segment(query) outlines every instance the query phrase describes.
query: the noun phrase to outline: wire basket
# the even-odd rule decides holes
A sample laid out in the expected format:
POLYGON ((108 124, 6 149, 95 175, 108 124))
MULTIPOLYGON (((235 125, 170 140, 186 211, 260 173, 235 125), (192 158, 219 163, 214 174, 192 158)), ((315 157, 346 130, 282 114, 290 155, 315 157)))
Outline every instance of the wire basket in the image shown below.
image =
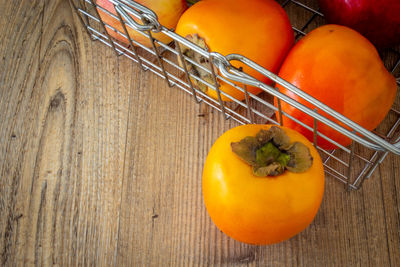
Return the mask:
MULTIPOLYGON (((216 52, 209 52, 173 32, 159 23, 156 14, 152 11, 131 0, 110 0, 116 9, 115 14, 97 5, 95 0, 70 0, 72 5, 90 37, 112 48, 118 56, 125 56, 138 64, 145 71, 149 70, 166 81, 170 87, 174 86, 181 89, 193 97, 195 103, 203 103, 221 112, 226 119, 233 119, 240 124, 255 123, 279 124, 274 114, 278 112, 278 117, 283 115, 292 119, 312 132, 314 137, 314 144, 318 149, 323 160, 326 174, 344 183, 347 189, 359 189, 365 180, 370 177, 389 152, 400 155, 400 112, 396 108, 396 102, 382 124, 374 131, 369 131, 330 108, 242 55, 234 54, 224 56, 216 52), (293 92, 313 105, 316 109, 310 109, 291 98, 281 93, 274 87, 265 84, 257 80, 246 73, 232 66, 231 61, 239 61, 261 73, 270 79, 293 92), (289 104, 314 118, 314 127, 309 126, 282 111, 279 104, 275 106, 271 100, 272 96, 289 104), (349 147, 345 147, 328 138, 318 131, 317 122, 323 123, 342 133, 353 140, 349 147), (219 90, 220 80, 236 88, 244 93, 245 99, 240 101, 219 90), (207 59, 210 64, 207 68, 184 55, 181 50, 182 45, 207 59), (202 69, 213 77, 212 82, 204 80, 188 71, 188 63, 193 64, 202 69), (152 45, 150 49, 128 36, 133 29, 150 40, 152 45), (218 99, 210 97, 194 85, 194 80, 207 86, 217 91, 218 99), (119 30, 101 20, 100 11, 119 21, 121 26, 119 30), (335 144, 338 148, 334 150, 325 150, 318 146, 317 136, 335 144), (156 31, 173 39, 171 43, 164 43, 153 37, 156 31), (130 45, 124 45, 109 35, 110 31, 128 40, 130 45), (246 90, 246 86, 258 86, 263 92, 255 96, 246 90), (326 117, 322 116, 321 112, 328 114, 342 123, 344 127, 326 117), (139 19, 143 23, 137 23, 132 17, 139 19), (222 101, 222 96, 233 101, 222 101)), ((287 0, 279 2, 287 12, 291 21, 293 15, 300 12, 309 14, 309 18, 300 25, 293 25, 297 40, 317 26, 323 24, 323 15, 315 8, 294 0, 287 0)), ((386 67, 397 77, 397 84, 400 85, 400 52, 395 50, 387 50, 380 56, 391 60, 385 60, 386 67)))

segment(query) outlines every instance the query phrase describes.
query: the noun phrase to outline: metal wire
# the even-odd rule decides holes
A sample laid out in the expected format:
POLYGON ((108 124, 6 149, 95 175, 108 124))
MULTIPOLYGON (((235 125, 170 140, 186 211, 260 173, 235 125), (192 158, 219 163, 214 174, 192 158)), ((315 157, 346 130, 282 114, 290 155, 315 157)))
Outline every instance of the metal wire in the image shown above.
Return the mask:
MULTIPOLYGON (((115 7, 115 13, 98 6, 94 0, 70 0, 81 22, 92 39, 97 40, 114 49, 117 55, 122 55, 139 64, 143 70, 149 70, 158 76, 166 80, 169 86, 175 86, 192 95, 196 103, 204 103, 222 113, 226 119, 232 119, 241 124, 254 123, 271 123, 278 124, 282 122, 282 115, 293 120, 313 133, 314 143, 324 160, 325 172, 329 175, 344 183, 350 189, 359 189, 365 180, 370 177, 389 152, 400 155, 400 148, 399 137, 389 142, 400 129, 400 113, 394 109, 392 113, 397 116, 397 120, 387 133, 374 133, 363 128, 274 74, 241 55, 233 54, 225 56, 215 52, 210 52, 205 50, 161 25, 154 12, 131 0, 109 0, 115 7), (315 107, 311 109, 278 91, 277 88, 265 84, 244 72, 232 66, 232 60, 239 61, 262 74, 276 83, 286 88, 315 107), (342 133, 353 140, 350 148, 344 147, 318 131, 317 122, 325 124, 342 133), (314 126, 309 126, 281 110, 281 100, 300 110, 314 119, 314 126), (244 100, 240 101, 218 88, 221 82, 228 84, 244 94, 244 100), (183 54, 180 46, 187 48, 208 60, 210 66, 204 66, 183 54), (99 10, 121 23, 123 33, 101 20, 99 10), (188 63, 212 76, 212 84, 189 71, 188 63), (153 45, 149 48, 130 37, 130 31, 135 31, 139 34, 147 37, 153 45), (327 151, 318 146, 317 137, 325 139, 339 148, 333 151, 327 151), (203 84, 212 90, 216 90, 218 99, 214 99, 196 87, 193 81, 203 84), (161 42, 152 36, 155 31, 172 38, 174 46, 161 42), (112 31, 129 41, 129 47, 113 39, 107 31, 112 31), (247 86, 257 86, 265 93, 257 96, 247 90, 247 86), (269 95, 277 98, 277 107, 264 98, 269 95), (322 115, 323 111, 342 123, 342 126, 322 115), (363 166, 359 172, 353 167, 357 164, 363 166), (223 98, 232 100, 223 102, 223 98), (276 112, 278 120, 273 117, 276 112)), ((287 0, 281 5, 285 7, 292 5, 300 9, 305 9, 312 14, 302 27, 292 29, 298 34, 303 35, 317 17, 323 16, 320 12, 298 1, 292 0, 287 0)), ((400 67, 400 55, 391 72, 395 73, 400 67)))

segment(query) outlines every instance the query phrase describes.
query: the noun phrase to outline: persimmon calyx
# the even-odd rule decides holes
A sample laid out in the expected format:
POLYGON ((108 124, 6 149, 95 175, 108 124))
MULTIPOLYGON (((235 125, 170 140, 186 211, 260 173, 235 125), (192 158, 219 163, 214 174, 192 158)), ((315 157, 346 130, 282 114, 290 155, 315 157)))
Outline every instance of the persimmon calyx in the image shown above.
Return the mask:
MULTIPOLYGON (((188 61, 184 61, 186 62, 187 69, 189 73, 196 76, 200 78, 208 83, 212 84, 214 83, 212 74, 204 70, 206 69, 210 69, 210 64, 209 59, 203 56, 189 48, 181 44, 180 45, 182 54, 197 63, 197 65, 192 63, 188 61)), ((197 34, 187 35, 185 38, 195 44, 207 51, 210 51, 204 39, 197 34)), ((191 78, 192 84, 205 93, 209 87, 205 83, 201 82, 196 79, 191 78)), ((184 65, 183 64, 180 58, 178 58, 180 66, 184 65)), ((213 65, 214 71, 216 74, 217 70, 213 65)))
POLYGON ((290 138, 288 136, 280 127, 273 126, 268 130, 261 130, 254 136, 248 136, 237 142, 231 142, 231 150, 240 158, 253 167, 253 173, 257 176, 277 176, 288 170, 288 171, 298 173, 307 171, 312 166, 313 160, 309 148, 301 142, 290 142, 290 138))

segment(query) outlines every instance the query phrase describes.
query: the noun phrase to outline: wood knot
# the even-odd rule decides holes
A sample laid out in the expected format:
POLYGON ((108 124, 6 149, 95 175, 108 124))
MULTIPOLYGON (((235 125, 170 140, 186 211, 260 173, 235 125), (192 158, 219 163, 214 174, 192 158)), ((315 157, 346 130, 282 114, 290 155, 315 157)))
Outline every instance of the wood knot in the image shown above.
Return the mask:
POLYGON ((50 107, 53 108, 57 108, 60 104, 61 100, 59 98, 56 98, 52 99, 52 100, 50 104, 50 107))
POLYGON ((51 99, 50 104, 50 109, 53 110, 58 108, 62 102, 64 102, 65 99, 63 93, 61 93, 60 91, 51 99))

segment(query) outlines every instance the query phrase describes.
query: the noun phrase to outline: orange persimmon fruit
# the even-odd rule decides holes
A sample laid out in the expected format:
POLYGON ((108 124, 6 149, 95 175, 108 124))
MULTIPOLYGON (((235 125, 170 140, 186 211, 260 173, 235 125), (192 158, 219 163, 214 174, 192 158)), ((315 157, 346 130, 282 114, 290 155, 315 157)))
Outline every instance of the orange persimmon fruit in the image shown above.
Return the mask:
POLYGON ((215 142, 208 153, 203 170, 202 189, 204 202, 210 218, 221 231, 238 241, 253 244, 270 244, 279 242, 289 239, 307 228, 317 214, 323 197, 325 180, 323 165, 320 156, 317 151, 307 139, 299 133, 291 129, 279 126, 247 124, 230 129, 220 136, 215 142), (288 164, 297 170, 283 168, 282 173, 276 173, 283 154, 283 158, 289 154, 288 164), (242 160, 236 152, 242 155, 254 157, 255 166, 247 163, 252 159, 242 160), (300 160, 292 159, 291 150, 295 150, 300 160), (282 145, 284 138, 293 145, 282 145), (261 175, 259 170, 269 172, 269 175, 261 175), (270 140, 265 136, 271 137, 271 132, 272 129, 275 137, 270 140), (264 159, 275 158, 276 161, 270 160, 266 165, 264 159), (304 149, 291 149, 297 145, 304 149), (287 137, 278 136, 283 132, 287 137), (277 151, 276 147, 285 149, 277 151), (250 145, 250 151, 245 150, 250 145), (265 151, 272 152, 268 155, 265 151))
MULTIPOLYGON (((240 54, 250 59, 265 68, 273 72, 277 72, 287 53, 294 43, 294 34, 288 16, 282 7, 276 2, 272 0, 203 0, 188 8, 181 17, 176 28, 176 33, 190 40, 206 50, 220 53, 225 56, 229 54, 240 54)), ((223 81, 219 81, 221 90, 233 98, 240 100, 245 98, 244 93, 223 81)), ((235 61, 231 64, 259 80, 266 83, 272 83, 265 76, 243 64, 235 61)), ((190 68, 192 73, 212 84, 215 84, 211 74, 202 71, 199 67, 192 64, 190 68)), ((208 86, 193 79, 193 83, 210 96, 216 99, 218 98, 217 92, 208 86)), ((262 92, 259 88, 248 86, 248 91, 254 94, 262 92)), ((210 68, 207 58, 200 61, 205 68, 210 68)), ((221 94, 222 100, 231 101, 232 99, 221 94)), ((190 58, 192 55, 187 54, 190 58)))
MULTIPOLYGON (((357 32, 347 27, 331 24, 314 29, 298 42, 290 51, 279 72, 279 76, 356 123, 368 130, 374 130, 386 116, 394 102, 396 96, 397 88, 395 79, 385 67, 376 49, 367 39, 357 32)), ((342 145, 347 146, 351 143, 351 139, 321 122, 317 122, 318 131, 342 145)), ((313 128, 314 122, 313 118, 281 100, 281 106, 283 111, 313 128)), ((283 125, 296 130, 306 136, 309 140, 313 140, 313 133, 294 121, 283 115, 283 125)), ((278 86, 280 92, 289 96, 299 102, 312 109, 316 108, 300 97, 291 92, 282 86, 278 86)), ((326 149, 333 149, 338 147, 318 135, 317 140, 319 146, 326 149)), ((317 111, 323 115, 343 126, 338 120, 322 111, 317 111)))

